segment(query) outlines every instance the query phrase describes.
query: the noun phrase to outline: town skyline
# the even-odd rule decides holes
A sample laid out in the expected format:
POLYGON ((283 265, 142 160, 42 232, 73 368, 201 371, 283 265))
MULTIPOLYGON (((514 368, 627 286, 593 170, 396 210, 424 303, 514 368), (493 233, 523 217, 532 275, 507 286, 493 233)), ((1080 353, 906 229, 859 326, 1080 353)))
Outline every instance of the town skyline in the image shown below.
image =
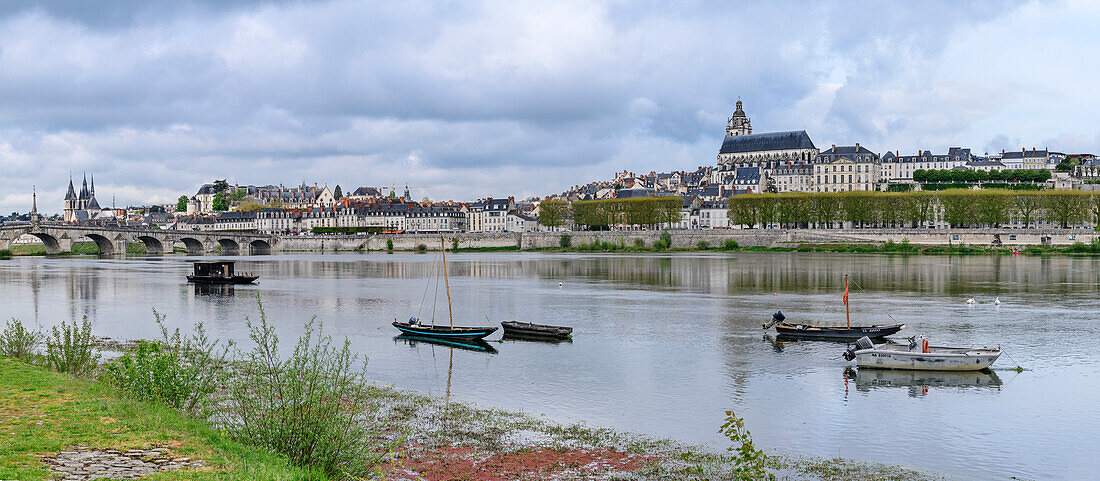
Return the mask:
POLYGON ((30 185, 38 185, 39 206, 51 211, 62 204, 68 173, 96 172, 99 190, 123 205, 169 202, 216 178, 253 184, 327 183, 330 187, 402 184, 436 186, 423 194, 434 199, 471 200, 488 196, 540 197, 623 171, 685 171, 712 164, 722 126, 739 97, 749 104, 758 131, 808 130, 819 147, 860 143, 875 152, 933 150, 963 145, 978 154, 1035 147, 1070 152, 1096 152, 1100 128, 1090 119, 1100 100, 1088 85, 1097 67, 1072 60, 1087 57, 1095 42, 1072 33, 1097 15, 1096 5, 1069 1, 1043 9, 1031 2, 960 6, 944 17, 936 5, 875 6, 816 2, 804 5, 732 6, 717 4, 691 9, 593 4, 549 5, 519 12, 491 2, 447 10, 431 6, 393 10, 330 1, 307 6, 272 2, 182 2, 179 6, 113 7, 109 15, 56 2, 17 2, 0 8, 3 45, 14 45, 0 61, 8 75, 0 84, 8 99, 0 116, 0 160, 9 170, 0 189, 0 212, 26 211, 31 202, 30 185), (344 18, 364 18, 376 35, 358 36, 344 18), (1025 39, 1008 34, 1025 26, 1033 33, 1025 39), (855 35, 857 26, 870 26, 871 35, 855 35), (428 28, 385 28, 387 24, 428 28))

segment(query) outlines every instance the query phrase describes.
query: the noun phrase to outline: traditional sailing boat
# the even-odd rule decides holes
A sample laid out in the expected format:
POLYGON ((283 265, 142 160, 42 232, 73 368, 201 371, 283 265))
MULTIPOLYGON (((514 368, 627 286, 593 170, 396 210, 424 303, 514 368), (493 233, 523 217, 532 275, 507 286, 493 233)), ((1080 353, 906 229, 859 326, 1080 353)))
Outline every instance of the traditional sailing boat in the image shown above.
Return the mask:
POLYGON ((402 323, 395 320, 392 325, 404 334, 422 337, 430 339, 481 339, 495 332, 499 328, 493 327, 455 327, 453 320, 453 312, 449 287, 449 276, 446 261, 444 238, 441 234, 442 266, 445 282, 447 295, 449 319, 449 327, 436 326, 434 322, 434 315, 430 325, 421 324, 417 317, 411 317, 408 322, 402 323))
POLYGON ((779 336, 794 338, 809 339, 847 341, 853 341, 862 337, 879 338, 894 334, 904 328, 904 324, 860 326, 851 327, 850 318, 850 311, 848 299, 848 276, 845 275, 845 289, 843 297, 843 302, 845 306, 847 320, 845 326, 814 326, 806 324, 796 324, 785 322, 785 317, 781 311, 777 311, 773 316, 773 321, 762 326, 766 330, 774 325, 779 336))

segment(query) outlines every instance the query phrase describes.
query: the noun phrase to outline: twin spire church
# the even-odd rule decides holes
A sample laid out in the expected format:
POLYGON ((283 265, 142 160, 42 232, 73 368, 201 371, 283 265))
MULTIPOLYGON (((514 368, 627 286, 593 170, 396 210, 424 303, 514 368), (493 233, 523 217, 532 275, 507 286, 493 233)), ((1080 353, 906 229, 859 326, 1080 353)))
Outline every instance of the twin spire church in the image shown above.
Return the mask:
POLYGON ((64 222, 75 222, 93 220, 101 217, 103 211, 95 197, 94 175, 92 179, 90 188, 87 175, 85 175, 82 186, 78 194, 75 190, 71 176, 67 192, 64 198, 64 222))

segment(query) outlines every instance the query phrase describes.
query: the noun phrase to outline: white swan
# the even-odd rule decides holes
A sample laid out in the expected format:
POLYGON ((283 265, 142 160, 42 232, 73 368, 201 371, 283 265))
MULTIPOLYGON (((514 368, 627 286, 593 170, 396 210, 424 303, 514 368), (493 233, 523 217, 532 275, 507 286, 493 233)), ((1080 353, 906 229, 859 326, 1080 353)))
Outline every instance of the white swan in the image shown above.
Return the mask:
POLYGON ((999 301, 999 296, 995 299, 994 304, 999 306, 1001 303, 1000 299, 999 301))
POLYGON ((975 304, 976 302, 974 298, 969 298, 966 300, 966 304, 971 305, 975 304))
POLYGON ((559 288, 563 286, 563 283, 561 282, 559 282, 559 288))

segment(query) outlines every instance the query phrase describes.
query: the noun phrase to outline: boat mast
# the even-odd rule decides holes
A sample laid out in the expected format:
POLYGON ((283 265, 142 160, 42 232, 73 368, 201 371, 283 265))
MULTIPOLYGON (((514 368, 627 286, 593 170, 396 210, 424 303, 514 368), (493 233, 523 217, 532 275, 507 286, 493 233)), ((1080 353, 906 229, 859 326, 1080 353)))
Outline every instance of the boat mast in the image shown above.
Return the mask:
POLYGON ((846 273, 845 277, 846 287, 844 295, 844 302, 846 309, 846 316, 847 328, 850 329, 850 312, 848 300, 848 289, 849 285, 848 280, 848 276, 846 273))
POLYGON ((445 277, 445 281, 448 303, 449 316, 450 322, 450 326, 453 330, 453 314, 451 302, 451 295, 449 289, 449 279, 447 266, 446 262, 444 237, 441 233, 441 240, 442 256, 443 268, 445 277))

